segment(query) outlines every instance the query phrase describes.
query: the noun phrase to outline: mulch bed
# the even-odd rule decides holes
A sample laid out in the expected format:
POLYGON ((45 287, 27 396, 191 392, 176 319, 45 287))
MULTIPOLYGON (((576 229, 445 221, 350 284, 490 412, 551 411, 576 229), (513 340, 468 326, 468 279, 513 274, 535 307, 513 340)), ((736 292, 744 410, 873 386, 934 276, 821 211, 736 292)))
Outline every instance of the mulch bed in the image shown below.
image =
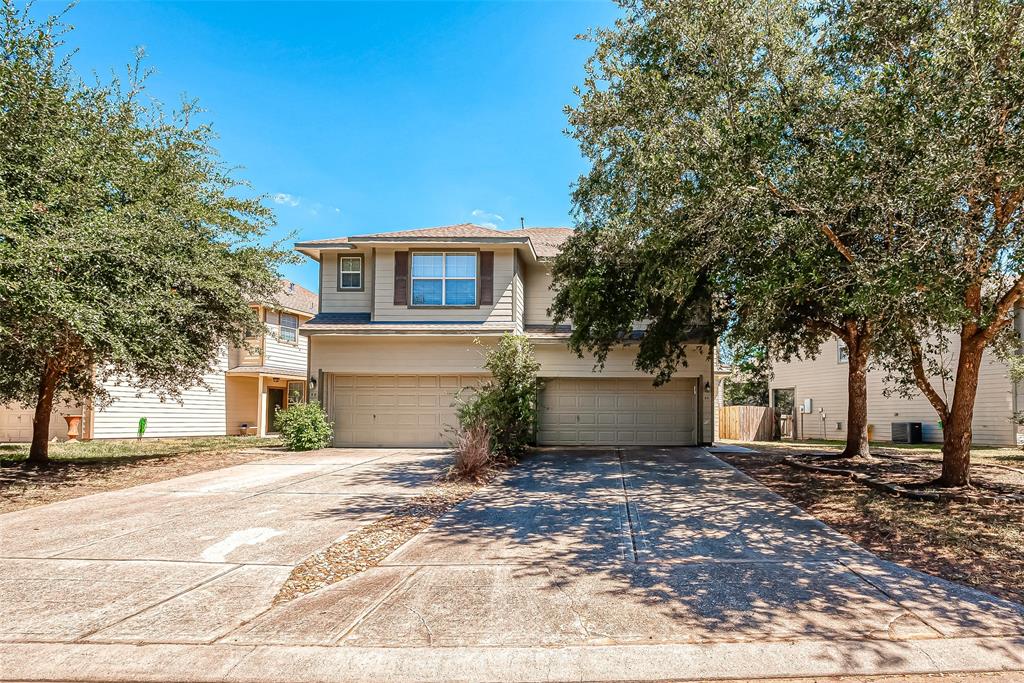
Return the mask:
POLYGON ((791 466, 828 475, 843 476, 869 487, 896 495, 924 500, 975 503, 983 505, 1008 504, 1024 504, 1024 471, 1006 466, 978 463, 972 466, 972 483, 971 487, 941 488, 930 485, 941 469, 941 461, 930 458, 901 455, 885 455, 868 458, 839 458, 831 454, 806 453, 782 459, 791 466))
MULTIPOLYGON (((982 505, 975 502, 917 500, 877 490, 843 477, 794 468, 785 462, 793 450, 758 446, 758 453, 715 453, 720 457, 873 552, 889 560, 1019 602, 1024 602, 1024 504, 1003 502, 995 505, 982 505)), ((929 457, 901 456, 899 462, 884 458, 865 466, 869 472, 907 483, 931 480, 939 475, 940 463, 929 457)), ((972 478, 983 485, 1007 491, 1024 492, 1015 485, 1021 475, 1019 470, 979 464, 972 469, 972 478)), ((841 461, 824 457, 817 462, 830 467, 841 461)))
POLYGON ((353 531, 341 540, 314 554, 293 569, 274 600, 275 606, 337 582, 377 565, 399 547, 459 503, 470 497, 482 485, 477 483, 440 482, 425 493, 410 500, 385 517, 353 531))

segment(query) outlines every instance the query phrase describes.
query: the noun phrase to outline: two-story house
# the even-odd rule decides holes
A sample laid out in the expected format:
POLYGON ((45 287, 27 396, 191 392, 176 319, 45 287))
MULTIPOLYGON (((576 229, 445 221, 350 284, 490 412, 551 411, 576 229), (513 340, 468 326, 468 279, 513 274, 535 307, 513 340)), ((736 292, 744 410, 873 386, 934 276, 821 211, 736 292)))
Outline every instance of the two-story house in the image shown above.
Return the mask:
POLYGON ((713 434, 713 374, 711 350, 697 344, 687 351, 689 362, 670 383, 655 389, 651 377, 634 369, 635 345, 612 350, 602 370, 596 372, 593 357, 578 358, 566 345, 569 328, 554 326, 548 312, 552 297, 551 262, 572 232, 570 228, 533 228, 505 231, 470 224, 380 233, 298 243, 296 249, 319 263, 320 303, 318 315, 301 326, 300 333, 309 339, 309 373, 318 396, 334 422, 335 446, 442 446, 448 444, 447 428, 455 424, 453 397, 460 389, 474 386, 486 373, 482 366, 486 349, 505 333, 522 333, 531 340, 540 368, 538 445, 672 445, 709 443, 713 434))
MULTIPOLYGON (((185 389, 179 399, 162 399, 152 392, 138 389, 129 378, 106 382, 104 386, 112 400, 108 405, 60 406, 50 418, 50 438, 65 438, 68 430, 63 415, 81 415, 80 437, 87 439, 133 438, 137 436, 140 418, 147 418, 145 437, 180 437, 249 434, 265 435, 273 431, 273 414, 276 409, 305 399, 307 383, 307 339, 297 333, 300 325, 312 318, 317 308, 317 294, 282 279, 282 289, 273 302, 252 305, 266 325, 265 334, 247 341, 248 348, 228 348, 218 357, 215 368, 204 376, 204 385, 185 389)), ((33 411, 29 406, 0 406, 0 442, 31 441, 33 411)))
MULTIPOLYGON (((795 358, 789 362, 774 363, 768 398, 778 414, 787 416, 792 425, 785 436, 801 439, 845 439, 848 405, 848 355, 844 342, 835 338, 824 343, 814 357, 795 358)), ((980 372, 973 422, 974 443, 1010 447, 1024 441, 1024 430, 1014 417, 1024 408, 1024 386, 1013 382, 1006 364, 991 350, 986 353, 980 372)), ((919 422, 922 426, 922 440, 928 442, 941 442, 943 437, 942 425, 928 400, 919 392, 909 399, 887 385, 884 369, 868 368, 868 418, 870 439, 881 441, 892 440, 892 423, 919 422)), ((933 377, 932 384, 948 403, 952 397, 953 384, 933 377)), ((957 359, 957 342, 952 340, 951 349, 943 361, 944 366, 955 371, 957 359)), ((1024 316, 1017 316, 1017 330, 1021 332, 1024 316)))

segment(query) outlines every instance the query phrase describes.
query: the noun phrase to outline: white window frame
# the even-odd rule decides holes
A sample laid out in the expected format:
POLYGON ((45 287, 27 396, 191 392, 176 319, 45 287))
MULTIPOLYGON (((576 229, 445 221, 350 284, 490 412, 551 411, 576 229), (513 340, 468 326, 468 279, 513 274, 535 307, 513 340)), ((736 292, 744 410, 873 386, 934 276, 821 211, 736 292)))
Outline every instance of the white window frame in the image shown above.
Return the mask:
POLYGON ((425 251, 419 252, 413 251, 411 255, 409 267, 410 284, 409 291, 409 297, 410 307, 425 308, 475 308, 479 306, 479 253, 463 251, 425 251), (419 280, 437 280, 441 279, 441 304, 414 304, 415 282, 419 280), (447 284, 448 280, 457 281, 474 281, 473 294, 473 302, 468 304, 447 304, 447 284), (474 260, 474 277, 449 277, 446 272, 447 260, 447 255, 460 256, 472 256, 474 260), (415 268, 415 260, 417 256, 440 256, 442 267, 440 277, 418 277, 414 276, 415 268))
POLYGON ((363 280, 364 260, 361 255, 350 256, 340 255, 338 263, 338 287, 339 291, 363 291, 363 280), (358 286, 347 286, 343 284, 344 280, 343 276, 347 275, 357 274, 359 282, 358 286), (345 264, 346 260, 358 262, 358 270, 345 270, 345 264))
POLYGON ((845 342, 840 339, 837 345, 837 364, 848 364, 849 360, 849 351, 847 346, 845 342))
POLYGON ((297 344, 298 332, 297 332, 299 323, 298 316, 290 313, 279 313, 279 337, 283 342, 297 344), (285 326, 284 321, 286 316, 294 320, 295 326, 285 326))

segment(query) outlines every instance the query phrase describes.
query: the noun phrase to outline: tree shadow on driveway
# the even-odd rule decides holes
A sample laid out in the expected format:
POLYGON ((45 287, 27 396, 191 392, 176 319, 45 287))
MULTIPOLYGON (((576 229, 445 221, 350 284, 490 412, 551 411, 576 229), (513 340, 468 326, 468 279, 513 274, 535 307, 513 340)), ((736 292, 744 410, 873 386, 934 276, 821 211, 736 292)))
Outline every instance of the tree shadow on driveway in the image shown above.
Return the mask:
MULTIPOLYGON (((338 643, 369 646, 538 646, 832 639, 859 641, 857 657, 874 657, 877 666, 893 667, 891 642, 926 638, 1024 635, 1024 607, 882 561, 734 469, 700 449, 538 451, 394 553, 379 570, 402 576, 383 590, 376 605, 336 632, 338 643)), ((367 578, 351 577, 335 589, 340 601, 367 578)), ((302 620, 304 597, 287 606, 289 621, 302 620)), ((317 598, 318 609, 330 609, 332 586, 317 598)), ((384 480, 401 475, 379 472, 384 480)))

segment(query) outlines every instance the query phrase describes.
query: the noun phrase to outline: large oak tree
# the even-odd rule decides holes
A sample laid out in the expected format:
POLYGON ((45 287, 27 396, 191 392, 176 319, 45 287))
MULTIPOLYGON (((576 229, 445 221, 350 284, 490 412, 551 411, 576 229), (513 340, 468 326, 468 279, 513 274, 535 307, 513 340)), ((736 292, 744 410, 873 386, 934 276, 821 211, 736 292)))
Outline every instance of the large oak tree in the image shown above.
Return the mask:
POLYGON ((86 84, 57 56, 68 29, 59 16, 38 22, 11 0, 3 0, 0 34, 0 402, 17 402, 36 407, 29 464, 46 464, 50 413, 59 402, 104 401, 103 381, 118 378, 172 399, 184 389, 200 384, 224 346, 261 331, 249 301, 269 300, 279 286, 276 268, 286 254, 276 246, 260 245, 273 217, 257 198, 246 198, 211 146, 213 134, 190 102, 171 115, 145 97, 142 76, 136 70, 123 82, 86 84))
POLYGON ((592 165, 573 193, 580 227, 556 264, 555 316, 573 320, 572 346, 602 355, 631 332, 635 320, 650 321, 639 347, 638 366, 666 382, 684 358, 684 344, 699 330, 707 342, 724 329, 742 346, 766 350, 774 360, 816 354, 825 340, 838 335, 850 349, 847 456, 867 455, 867 365, 879 308, 871 290, 875 285, 849 257, 849 242, 870 250, 876 247, 862 236, 873 217, 859 208, 867 202, 865 187, 848 180, 859 171, 860 159, 834 129, 843 101, 813 47, 814 15, 799 3, 773 0, 751 2, 670 1, 622 2, 626 15, 613 29, 594 32, 595 53, 587 64, 579 105, 568 110, 572 133, 592 165))
POLYGON ((830 331, 850 346, 848 455, 866 450, 866 370, 870 357, 888 367, 895 381, 913 385, 931 401, 945 428, 942 485, 968 484, 973 407, 983 352, 997 342, 1019 344, 1007 335, 1011 315, 1022 294, 1022 87, 1024 64, 1020 3, 996 0, 942 2, 853 0, 812 3, 784 0, 690 2, 653 0, 624 2, 625 16, 612 30, 598 31, 579 105, 569 110, 572 132, 593 164, 574 193, 582 229, 557 266, 556 313, 579 322, 572 344, 599 351, 622 337, 629 316, 652 319, 650 339, 642 342, 638 364, 670 376, 700 302, 712 300, 710 323, 781 356, 812 352, 830 331), (934 389, 935 354, 953 334, 959 355, 951 401, 934 389))
POLYGON ((891 172, 864 178, 874 195, 903 208, 883 237, 902 257, 882 260, 893 294, 885 297, 895 314, 879 340, 879 360, 903 389, 915 388, 929 400, 944 428, 942 485, 969 485, 973 418, 980 373, 986 352, 994 347, 1013 357, 1020 351, 1020 339, 1012 327, 1013 314, 1024 293, 1024 29, 1023 4, 1009 0, 957 0, 829 1, 823 8, 822 50, 836 80, 849 90, 850 120, 866 127, 858 153, 875 169, 891 164, 891 172), (955 353, 955 369, 947 369, 939 360, 955 353), (952 383, 952 395, 945 394, 938 379, 952 383))

